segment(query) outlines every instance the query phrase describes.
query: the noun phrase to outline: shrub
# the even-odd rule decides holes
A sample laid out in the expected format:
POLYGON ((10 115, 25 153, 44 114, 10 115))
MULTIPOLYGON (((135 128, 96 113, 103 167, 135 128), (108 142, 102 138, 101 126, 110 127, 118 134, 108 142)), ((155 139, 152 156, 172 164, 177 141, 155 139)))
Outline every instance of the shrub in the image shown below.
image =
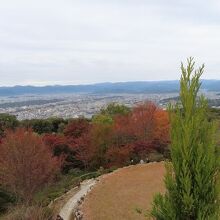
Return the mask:
POLYGON ((150 152, 147 157, 148 161, 151 162, 159 162, 164 160, 165 159, 163 154, 159 153, 155 151, 151 152, 150 152))
POLYGON ((4 190, 0 188, 0 213, 6 210, 9 205, 15 202, 15 200, 14 196, 4 190))
POLYGON ((8 214, 4 216, 4 220, 52 220, 53 218, 53 213, 51 209, 39 206, 27 206, 21 205, 23 206, 17 206, 12 208, 8 210, 8 214))

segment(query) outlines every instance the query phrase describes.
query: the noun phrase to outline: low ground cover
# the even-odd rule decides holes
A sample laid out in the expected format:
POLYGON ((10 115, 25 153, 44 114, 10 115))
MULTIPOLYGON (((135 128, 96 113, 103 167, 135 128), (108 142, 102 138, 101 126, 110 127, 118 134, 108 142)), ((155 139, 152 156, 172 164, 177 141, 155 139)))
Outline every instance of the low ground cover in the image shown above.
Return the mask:
POLYGON ((146 217, 144 215, 146 210, 150 210, 154 194, 160 192, 164 192, 163 178, 165 173, 164 162, 158 163, 152 163, 132 166, 120 169, 117 171, 107 175, 103 176, 86 198, 83 204, 82 210, 84 214, 85 220, 114 220, 118 219, 123 220, 146 220, 146 217), (143 210, 142 214, 139 210, 143 210))

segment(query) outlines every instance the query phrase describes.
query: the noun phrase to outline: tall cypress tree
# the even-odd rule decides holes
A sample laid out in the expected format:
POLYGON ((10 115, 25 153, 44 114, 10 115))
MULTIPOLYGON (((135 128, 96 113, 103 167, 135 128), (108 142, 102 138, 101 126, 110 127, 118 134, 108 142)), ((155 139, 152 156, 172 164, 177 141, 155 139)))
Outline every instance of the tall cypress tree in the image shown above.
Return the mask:
POLYGON ((169 107, 171 126, 171 162, 166 164, 167 173, 165 177, 165 181, 166 191, 164 195, 160 194, 156 195, 154 199, 152 212, 151 213, 154 218, 158 220, 219 220, 219 194, 217 188, 219 184, 219 159, 216 151, 215 138, 215 129, 213 123, 209 122, 207 118, 207 114, 208 108, 206 99, 202 96, 197 96, 201 85, 200 78, 204 69, 204 65, 196 70, 194 69, 195 63, 192 57, 187 60, 187 68, 181 63, 181 68, 182 74, 180 82, 180 102, 175 105, 169 107))

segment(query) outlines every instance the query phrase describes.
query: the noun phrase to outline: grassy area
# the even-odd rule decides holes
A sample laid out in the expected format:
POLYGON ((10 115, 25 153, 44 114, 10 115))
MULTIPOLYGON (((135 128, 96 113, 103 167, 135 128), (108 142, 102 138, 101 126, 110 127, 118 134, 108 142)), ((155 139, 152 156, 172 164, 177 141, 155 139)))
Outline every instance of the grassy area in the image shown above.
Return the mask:
POLYGON ((83 209, 85 220, 89 220, 93 219, 98 220, 113 220, 117 219, 126 220, 146 220, 144 214, 140 213, 140 210, 150 210, 152 200, 155 193, 164 191, 163 177, 165 173, 164 165, 163 161, 159 163, 153 163, 133 166, 121 169, 109 175, 104 176, 101 180, 87 196, 83 205, 83 209))
POLYGON ((10 207, 6 215, 0 216, 0 219, 3 220, 41 220, 50 220, 54 219, 53 211, 50 209, 46 207, 37 206, 31 205, 33 206, 27 205, 19 205, 11 207, 10 207))

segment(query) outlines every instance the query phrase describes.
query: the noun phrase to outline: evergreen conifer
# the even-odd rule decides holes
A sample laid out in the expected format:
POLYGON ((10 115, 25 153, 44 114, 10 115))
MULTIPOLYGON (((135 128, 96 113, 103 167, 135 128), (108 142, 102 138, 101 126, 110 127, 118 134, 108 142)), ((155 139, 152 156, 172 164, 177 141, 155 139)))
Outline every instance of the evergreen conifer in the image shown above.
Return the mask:
POLYGON ((174 106, 169 107, 171 126, 171 162, 166 164, 167 173, 165 177, 165 181, 166 191, 164 195, 160 194, 155 196, 151 213, 154 219, 161 220, 219 220, 219 195, 218 191, 219 181, 219 159, 216 151, 215 136, 215 127, 213 123, 208 121, 207 116, 208 107, 206 99, 202 96, 197 96, 201 85, 200 78, 204 70, 204 65, 195 70, 195 63, 192 57, 187 60, 187 68, 181 63, 181 68, 182 74, 180 82, 180 101, 174 106))

